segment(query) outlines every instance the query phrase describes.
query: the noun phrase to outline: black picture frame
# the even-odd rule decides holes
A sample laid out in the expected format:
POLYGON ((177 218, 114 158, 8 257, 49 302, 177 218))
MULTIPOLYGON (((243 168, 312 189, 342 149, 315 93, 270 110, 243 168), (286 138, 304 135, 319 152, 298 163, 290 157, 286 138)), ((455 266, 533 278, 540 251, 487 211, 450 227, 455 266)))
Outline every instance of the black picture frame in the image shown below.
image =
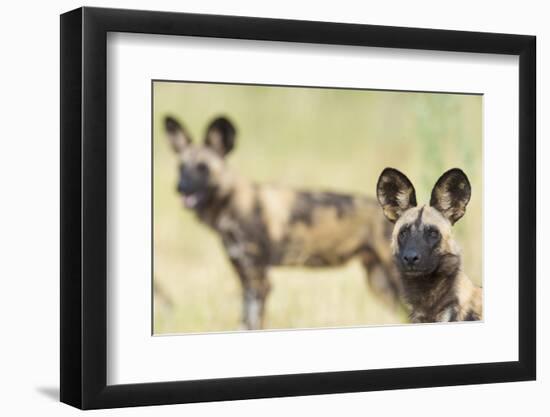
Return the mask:
POLYGON ((536 375, 536 40, 534 36, 271 19, 259 18, 95 8, 84 7, 61 15, 61 295, 61 371, 60 375, 61 401, 79 408, 86 409, 290 396, 534 380, 536 375), (107 180, 106 41, 108 32, 120 32, 328 44, 515 55, 519 57, 519 296, 519 361, 489 363, 246 377, 108 386, 106 382, 107 368, 107 180))

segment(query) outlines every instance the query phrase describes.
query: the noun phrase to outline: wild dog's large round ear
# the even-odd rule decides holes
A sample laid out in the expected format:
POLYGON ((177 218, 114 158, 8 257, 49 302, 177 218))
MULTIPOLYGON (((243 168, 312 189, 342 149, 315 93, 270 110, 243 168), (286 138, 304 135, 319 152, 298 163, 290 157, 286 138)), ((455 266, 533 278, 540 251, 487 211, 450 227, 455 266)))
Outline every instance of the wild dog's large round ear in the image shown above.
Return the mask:
POLYGON ((226 117, 218 117, 212 121, 207 130, 204 141, 204 145, 211 148, 223 157, 229 153, 233 149, 235 142, 236 130, 232 123, 226 117))
POLYGON ((174 152, 178 153, 182 151, 191 144, 192 140, 183 127, 176 119, 170 116, 166 116, 164 120, 164 128, 170 143, 174 152))
POLYGON ((442 175, 436 183, 432 191, 431 196, 430 205, 435 208, 440 212, 453 224, 461 218, 465 214, 466 208, 471 196, 471 185, 465 173, 461 170, 457 168, 453 168, 442 175))
POLYGON ((415 190, 411 182, 404 174, 397 170, 392 168, 385 168, 378 179, 377 188, 377 197, 385 215, 391 222, 395 222, 405 211, 417 205, 415 190))

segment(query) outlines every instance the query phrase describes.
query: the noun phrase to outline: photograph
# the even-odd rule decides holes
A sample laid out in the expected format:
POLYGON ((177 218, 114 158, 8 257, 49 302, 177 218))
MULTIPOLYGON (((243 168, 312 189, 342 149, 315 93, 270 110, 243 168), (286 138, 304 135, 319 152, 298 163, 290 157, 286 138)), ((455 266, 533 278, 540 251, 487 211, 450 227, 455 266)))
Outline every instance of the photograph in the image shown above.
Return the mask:
MULTIPOLYGON (((27 249, 28 235, 20 227, 36 220, 37 183, 36 166, 58 167, 59 193, 49 192, 55 222, 42 221, 30 231, 59 224, 59 231, 48 231, 45 248, 59 236, 59 257, 49 251, 23 251, 20 265, 33 265, 38 287, 29 292, 29 280, 19 280, 27 290, 9 293, 30 295, 9 308, 27 315, 32 326, 15 319, 12 325, 38 340, 53 340, 29 371, 13 368, 13 376, 36 386, 33 398, 57 397, 66 411, 127 407, 146 415, 154 405, 170 414, 212 407, 213 414, 240 414, 291 401, 288 410, 315 409, 328 414, 387 410, 388 397, 398 414, 426 413, 426 402, 433 402, 432 387, 439 391, 432 410, 451 409, 459 416, 469 412, 474 402, 483 413, 539 406, 542 390, 536 344, 541 340, 537 286, 540 233, 537 209, 542 180, 537 149, 540 37, 545 35, 542 14, 505 10, 492 20, 492 10, 454 9, 435 18, 416 5, 405 15, 390 6, 386 15, 338 6, 331 13, 295 3, 287 12, 260 12, 226 5, 194 10, 159 10, 76 6, 61 13, 55 42, 57 63, 48 70, 57 82, 32 84, 39 89, 59 89, 46 96, 61 103, 31 114, 20 82, 7 83, 18 99, 7 100, 21 117, 13 132, 37 118, 36 126, 60 128, 58 148, 37 135, 35 142, 45 150, 28 154, 28 143, 15 133, 6 137, 22 150, 8 153, 14 191, 33 198, 12 200, 24 220, 8 222, 18 237, 9 244, 27 249), (43 274, 48 261, 59 269, 58 284, 46 285, 43 274), (24 173, 32 186, 20 187, 17 173, 24 173), (56 308, 25 308, 40 305, 39 296, 56 308), (530 401, 499 401, 519 394, 530 401), (461 389, 472 401, 455 401, 461 389), (21 155, 30 155, 33 164, 22 163, 21 155), (338 405, 325 408, 323 397, 338 405)), ((31 403, 29 396, 15 396, 12 407, 31 403)), ((35 347, 26 335, 11 331, 20 339, 35 347)), ((25 48, 39 54, 47 48, 25 48)))
POLYGON ((278 330, 477 321, 483 320, 482 286, 483 172, 483 97, 482 93, 402 91, 331 87, 236 84, 177 80, 152 80, 153 235, 153 326, 152 335, 167 335, 254 330, 278 330))

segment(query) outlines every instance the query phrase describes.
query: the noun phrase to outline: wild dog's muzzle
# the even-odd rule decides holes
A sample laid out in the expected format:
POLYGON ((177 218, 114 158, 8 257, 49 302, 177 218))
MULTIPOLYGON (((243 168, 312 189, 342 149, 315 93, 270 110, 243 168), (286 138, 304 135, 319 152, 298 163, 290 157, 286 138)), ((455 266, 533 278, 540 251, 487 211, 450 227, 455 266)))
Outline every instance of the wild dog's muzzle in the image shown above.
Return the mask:
POLYGON ((203 174, 193 172, 184 168, 180 172, 180 178, 178 183, 177 190, 182 196, 183 202, 186 208, 193 209, 201 207, 207 200, 209 192, 208 185, 208 178, 203 174))

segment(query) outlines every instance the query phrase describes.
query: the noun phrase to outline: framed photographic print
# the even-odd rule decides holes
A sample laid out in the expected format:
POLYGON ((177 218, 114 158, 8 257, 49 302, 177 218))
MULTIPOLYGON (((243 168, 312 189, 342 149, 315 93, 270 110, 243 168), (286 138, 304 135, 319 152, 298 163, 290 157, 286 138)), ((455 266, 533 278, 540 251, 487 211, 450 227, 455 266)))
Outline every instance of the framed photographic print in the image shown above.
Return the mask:
POLYGON ((61 401, 85 409, 531 380, 536 376, 535 38, 531 36, 146 11, 82 8, 61 15, 61 401))

